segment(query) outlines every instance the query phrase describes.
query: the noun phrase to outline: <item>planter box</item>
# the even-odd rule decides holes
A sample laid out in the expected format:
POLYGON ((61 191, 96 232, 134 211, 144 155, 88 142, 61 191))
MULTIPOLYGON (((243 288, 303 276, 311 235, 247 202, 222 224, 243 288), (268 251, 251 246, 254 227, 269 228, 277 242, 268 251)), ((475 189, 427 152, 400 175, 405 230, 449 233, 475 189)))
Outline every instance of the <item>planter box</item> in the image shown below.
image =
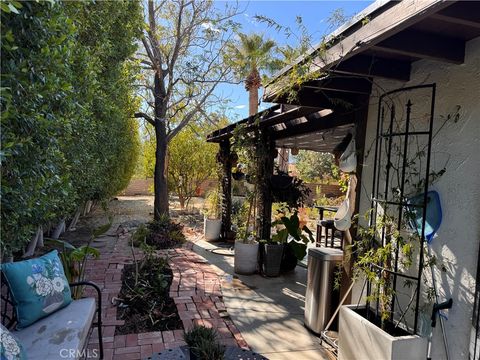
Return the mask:
POLYGON ((382 360, 398 360, 402 359, 415 360, 425 360, 427 353, 427 339, 416 335, 396 336, 392 336, 359 314, 358 311, 365 311, 365 307, 354 310, 357 305, 347 305, 341 307, 339 321, 338 359, 341 360, 367 360, 371 359, 382 360))

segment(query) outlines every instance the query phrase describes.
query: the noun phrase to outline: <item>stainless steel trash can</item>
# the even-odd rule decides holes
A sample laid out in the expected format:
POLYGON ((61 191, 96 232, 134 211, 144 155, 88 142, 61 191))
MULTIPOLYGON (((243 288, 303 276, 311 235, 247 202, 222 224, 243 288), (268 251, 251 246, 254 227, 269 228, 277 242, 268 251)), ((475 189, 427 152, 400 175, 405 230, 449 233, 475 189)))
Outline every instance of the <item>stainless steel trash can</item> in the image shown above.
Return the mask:
POLYGON ((306 288, 304 325, 317 334, 323 331, 339 303, 339 292, 334 289, 334 284, 336 268, 343 258, 343 251, 338 249, 328 248, 311 248, 308 252, 307 289, 306 288))

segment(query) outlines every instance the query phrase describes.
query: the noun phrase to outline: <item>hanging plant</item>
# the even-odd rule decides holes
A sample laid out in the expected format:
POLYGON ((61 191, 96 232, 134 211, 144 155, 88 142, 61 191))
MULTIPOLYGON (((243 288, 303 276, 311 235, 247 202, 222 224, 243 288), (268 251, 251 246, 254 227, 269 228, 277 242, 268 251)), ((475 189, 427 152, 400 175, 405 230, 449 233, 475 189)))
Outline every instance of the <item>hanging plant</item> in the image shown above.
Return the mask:
POLYGON ((278 174, 272 176, 270 180, 271 191, 272 191, 273 202, 281 202, 286 203, 291 208, 296 209, 303 206, 308 199, 311 192, 311 189, 306 186, 300 178, 290 176, 283 172, 277 170, 278 174))

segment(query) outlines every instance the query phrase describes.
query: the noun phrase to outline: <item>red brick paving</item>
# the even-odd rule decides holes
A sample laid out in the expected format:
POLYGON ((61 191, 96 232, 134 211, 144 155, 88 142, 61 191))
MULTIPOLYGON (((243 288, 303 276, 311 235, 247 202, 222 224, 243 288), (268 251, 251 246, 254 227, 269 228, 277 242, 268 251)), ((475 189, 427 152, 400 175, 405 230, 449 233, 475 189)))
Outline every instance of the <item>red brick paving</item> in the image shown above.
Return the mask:
MULTIPOLYGON (((249 349, 248 345, 232 321, 227 318, 226 308, 222 300, 221 283, 221 276, 206 260, 189 249, 193 245, 189 242, 185 248, 158 251, 160 256, 167 256, 174 276, 171 284, 170 295, 174 300, 185 330, 190 329, 194 323, 217 329, 220 342, 226 345, 232 345, 249 349)), ((86 273, 86 278, 100 286, 102 290, 102 313, 104 356, 105 360, 143 359, 163 350, 184 345, 182 330, 162 331, 137 334, 115 335, 115 329, 117 325, 123 325, 124 321, 116 319, 116 308, 111 301, 118 296, 122 285, 121 280, 121 274, 125 264, 133 263, 128 234, 121 234, 112 250, 101 250, 101 255, 99 259, 88 261, 86 273)), ((88 349, 98 349, 98 342, 97 332, 93 331, 88 347, 88 349)), ((95 296, 93 291, 86 289, 86 296, 95 296)), ((141 258, 141 253, 136 250, 135 255, 137 259, 141 258)))

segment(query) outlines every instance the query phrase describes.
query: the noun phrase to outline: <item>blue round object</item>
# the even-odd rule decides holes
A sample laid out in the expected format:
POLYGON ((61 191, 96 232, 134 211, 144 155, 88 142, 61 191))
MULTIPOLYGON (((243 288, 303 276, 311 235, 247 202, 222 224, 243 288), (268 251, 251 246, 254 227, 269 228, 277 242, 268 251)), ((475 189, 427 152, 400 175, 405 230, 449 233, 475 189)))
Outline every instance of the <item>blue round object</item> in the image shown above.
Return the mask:
MULTIPOLYGON (((426 215, 425 228, 424 234, 427 241, 430 244, 435 234, 438 230, 442 221, 442 212, 439 194, 435 191, 429 191, 427 194, 426 215)), ((422 233, 423 208, 418 207, 410 207, 411 219, 410 226, 417 231, 420 236, 422 233)), ((424 200, 424 195, 420 194, 408 200, 408 204, 415 205, 422 205, 424 200)))

